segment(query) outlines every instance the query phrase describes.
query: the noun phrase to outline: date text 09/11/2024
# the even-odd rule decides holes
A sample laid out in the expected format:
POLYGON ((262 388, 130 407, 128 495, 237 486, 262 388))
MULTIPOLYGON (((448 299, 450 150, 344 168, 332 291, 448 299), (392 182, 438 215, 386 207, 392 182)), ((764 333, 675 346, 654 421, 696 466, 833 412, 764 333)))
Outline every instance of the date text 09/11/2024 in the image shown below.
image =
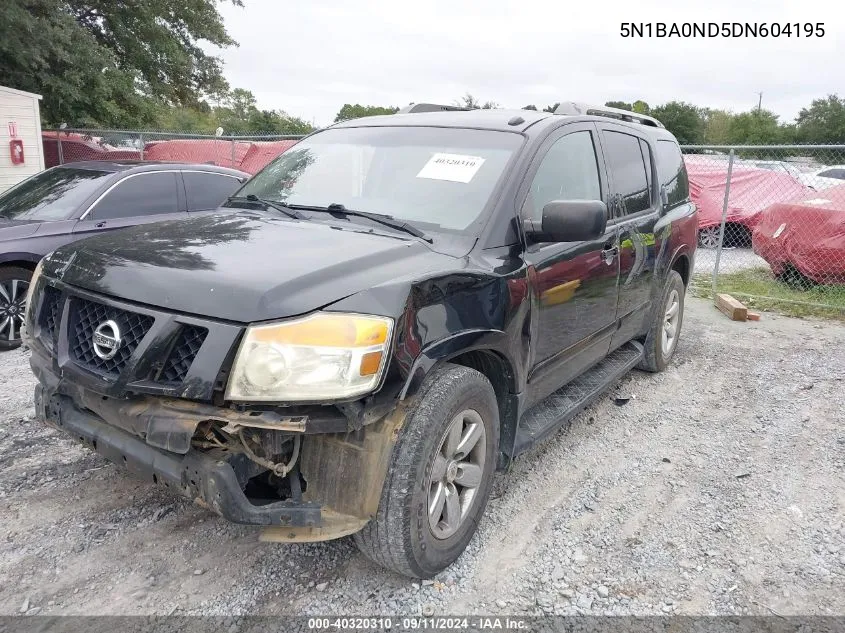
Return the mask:
POLYGON ((377 631, 382 630, 405 631, 451 631, 484 630, 517 631, 528 629, 528 622, 522 619, 507 617, 414 617, 397 618, 385 617, 352 617, 308 618, 308 628, 312 630, 368 630, 377 631))
POLYGON ((731 38, 803 38, 822 38, 825 34, 824 22, 813 23, 807 22, 780 23, 716 22, 686 22, 682 23, 646 22, 622 22, 620 28, 620 35, 624 38, 731 38))

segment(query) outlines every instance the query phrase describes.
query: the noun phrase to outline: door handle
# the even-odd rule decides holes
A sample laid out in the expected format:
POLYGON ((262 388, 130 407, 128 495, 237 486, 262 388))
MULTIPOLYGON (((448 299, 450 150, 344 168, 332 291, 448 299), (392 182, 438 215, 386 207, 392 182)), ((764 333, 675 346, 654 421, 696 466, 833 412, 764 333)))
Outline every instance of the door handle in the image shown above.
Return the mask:
POLYGON ((610 265, 619 253, 619 248, 616 244, 606 243, 603 248, 601 252, 602 257, 606 264, 610 265))

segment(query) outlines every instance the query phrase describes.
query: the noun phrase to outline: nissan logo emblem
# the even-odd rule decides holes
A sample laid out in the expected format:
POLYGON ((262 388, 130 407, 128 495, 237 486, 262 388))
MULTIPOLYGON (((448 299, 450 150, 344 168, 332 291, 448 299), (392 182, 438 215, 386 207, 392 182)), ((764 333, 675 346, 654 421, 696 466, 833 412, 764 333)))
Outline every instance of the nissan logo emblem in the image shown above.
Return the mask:
POLYGON ((105 360, 110 360, 116 355, 122 343, 121 338, 120 329, 116 322, 111 319, 100 324, 95 330, 92 337, 93 349, 98 358, 105 360))

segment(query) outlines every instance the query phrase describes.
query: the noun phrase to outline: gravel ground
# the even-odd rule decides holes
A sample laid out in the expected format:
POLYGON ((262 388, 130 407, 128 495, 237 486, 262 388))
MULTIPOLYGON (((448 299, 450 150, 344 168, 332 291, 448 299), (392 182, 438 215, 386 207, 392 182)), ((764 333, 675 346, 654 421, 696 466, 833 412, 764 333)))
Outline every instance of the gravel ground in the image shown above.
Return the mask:
POLYGON ((0 517, 0 613, 83 614, 490 614, 586 613, 595 614, 845 614, 845 353, 845 326, 764 315, 760 322, 731 323, 706 302, 689 298, 685 330, 674 364, 663 375, 631 374, 608 396, 576 418, 568 428, 517 461, 509 472, 498 475, 487 513, 466 554, 433 582, 416 583, 375 568, 348 541, 293 546, 259 543, 255 529, 231 525, 200 508, 132 478, 32 419, 31 398, 33 382, 23 350, 0 354, 0 517), (613 395, 634 396, 619 407, 613 395))
MULTIPOLYGON (((720 260, 719 269, 721 273, 729 273, 751 268, 769 268, 768 263, 762 258, 757 255, 749 248, 724 248, 720 260)), ((694 274, 700 274, 712 275, 715 267, 716 249, 697 248, 694 274)))

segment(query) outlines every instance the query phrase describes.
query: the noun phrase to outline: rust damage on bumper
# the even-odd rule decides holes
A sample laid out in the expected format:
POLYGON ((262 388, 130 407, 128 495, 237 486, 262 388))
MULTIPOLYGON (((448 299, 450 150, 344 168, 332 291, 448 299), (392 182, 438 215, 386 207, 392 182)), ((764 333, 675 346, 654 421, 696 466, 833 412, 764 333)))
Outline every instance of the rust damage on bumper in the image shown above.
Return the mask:
POLYGON ((322 526, 287 527, 277 526, 263 528, 259 540, 277 542, 308 542, 334 539, 358 532, 376 514, 392 452, 402 427, 405 423, 411 401, 407 400, 398 404, 393 411, 376 422, 354 432, 342 434, 313 435, 303 439, 300 470, 308 484, 303 500, 319 503, 322 509, 322 526))

